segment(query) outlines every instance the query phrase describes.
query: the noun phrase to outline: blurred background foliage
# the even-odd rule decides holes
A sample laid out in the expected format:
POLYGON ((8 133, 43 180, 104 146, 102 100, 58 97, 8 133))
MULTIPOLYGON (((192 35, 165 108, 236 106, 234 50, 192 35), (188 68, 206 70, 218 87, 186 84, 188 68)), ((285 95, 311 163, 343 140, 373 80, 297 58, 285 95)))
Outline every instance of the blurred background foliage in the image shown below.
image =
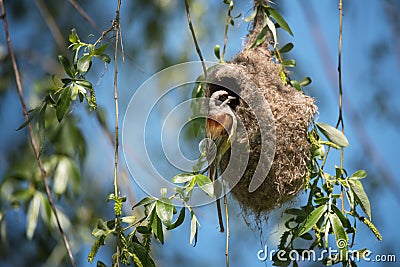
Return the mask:
MULTIPOLYGON (((400 2, 396 0, 370 1, 344 1, 343 67, 345 99, 344 106, 346 133, 352 146, 346 151, 347 166, 366 169, 369 175, 366 189, 371 199, 374 224, 380 229, 384 240, 378 243, 365 227, 359 230, 358 242, 377 253, 396 253, 400 244, 398 233, 400 189, 397 170, 400 128, 400 93, 396 86, 400 83, 400 2)), ((92 242, 91 230, 95 225, 98 217, 112 217, 112 204, 105 204, 105 200, 112 187, 113 150, 112 141, 114 115, 111 67, 97 63, 87 78, 95 85, 99 110, 89 112, 85 105, 76 105, 60 125, 52 112, 45 113, 47 134, 43 158, 61 219, 79 266, 88 265, 86 258, 92 242)), ((0 27, 0 179, 0 266, 69 266, 59 233, 49 212, 38 170, 25 130, 15 131, 23 120, 5 40, 4 28, 0 27)), ((75 27, 83 40, 96 40, 102 30, 109 28, 115 15, 116 1, 76 1, 85 10, 97 26, 89 24, 70 3, 75 1, 25 0, 5 1, 13 44, 21 72, 25 98, 30 108, 34 108, 53 86, 51 75, 61 75, 63 69, 56 59, 58 54, 71 55, 67 50, 69 32, 75 27)), ((136 0, 122 2, 121 24, 125 60, 120 62, 119 85, 122 114, 133 92, 146 78, 165 67, 197 58, 186 20, 183 2, 174 0, 136 0)), ((293 42, 296 48, 289 55, 298 62, 292 77, 299 79, 309 75, 314 81, 305 91, 316 98, 321 120, 334 123, 337 116, 337 88, 336 67, 338 28, 337 1, 311 1, 275 1, 277 9, 281 11, 294 32, 293 40, 286 35, 278 36, 280 43, 293 42)), ((218 233, 214 207, 205 207, 200 210, 200 233, 198 246, 192 249, 188 243, 188 226, 170 233, 164 246, 154 244, 153 255, 159 266, 221 266, 224 262, 224 236, 218 233)), ((274 250, 283 227, 279 225, 281 214, 272 215, 267 229, 262 234, 254 233, 246 225, 235 202, 230 200, 232 212, 231 266, 265 266, 255 255, 265 242, 274 250)), ((216 60, 212 50, 215 44, 222 45, 227 6, 221 1, 197 1, 191 1, 192 20, 206 60, 216 60)), ((236 1, 232 16, 240 15, 230 29, 226 59, 233 57, 241 48, 248 26, 244 20, 252 11, 252 1, 236 1)), ((131 183, 125 167, 121 164, 121 188, 128 197, 127 212, 143 192, 131 183)), ((109 264, 110 252, 103 248, 98 258, 109 264)), ((113 49, 113 37, 108 35, 109 55, 113 49)))

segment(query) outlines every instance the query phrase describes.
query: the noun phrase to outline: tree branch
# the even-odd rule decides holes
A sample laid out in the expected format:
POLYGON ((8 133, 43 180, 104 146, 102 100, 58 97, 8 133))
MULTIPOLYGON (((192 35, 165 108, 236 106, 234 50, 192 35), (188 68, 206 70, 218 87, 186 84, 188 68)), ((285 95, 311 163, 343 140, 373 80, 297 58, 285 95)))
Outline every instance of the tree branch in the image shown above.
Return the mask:
POLYGON ((53 16, 52 15, 49 11, 46 5, 43 1, 44 0, 36 0, 35 2, 38 8, 48 27, 57 45, 58 50, 64 53, 66 52, 65 45, 65 41, 61 32, 55 21, 53 16))
POLYGON ((70 3, 78 12, 98 33, 99 33, 103 32, 101 30, 94 21, 82 8, 75 0, 68 0, 70 3))
POLYGON ((204 74, 204 78, 207 78, 207 72, 203 57, 198 43, 195 34, 194 28, 192 23, 191 20, 189 5, 188 0, 185 0, 185 5, 187 17, 187 19, 192 36, 193 40, 195 45, 196 51, 200 59, 202 66, 204 74))
MULTIPOLYGON (((399 203, 400 201, 400 187, 392 177, 397 177, 388 168, 386 163, 381 155, 373 144, 375 144, 367 134, 367 131, 358 113, 354 109, 350 100, 344 97, 343 100, 347 108, 347 112, 354 127, 355 132, 367 157, 374 166, 388 186, 399 203)), ((333 74, 331 67, 334 66, 333 60, 328 49, 329 46, 324 33, 320 26, 321 25, 314 9, 313 5, 299 5, 302 9, 309 27, 315 43, 324 68, 325 73, 331 85, 333 91, 336 86, 336 79, 333 74)))
MULTIPOLYGON (((75 267, 75 262, 70 246, 60 222, 59 218, 54 202, 52 198, 50 189, 48 184, 46 180, 46 172, 39 154, 39 149, 35 141, 32 127, 30 123, 27 124, 28 132, 31 145, 36 158, 41 175, 41 179, 44 186, 46 195, 53 213, 55 217, 56 221, 58 227, 68 254, 71 264, 71 266, 75 267)), ((23 113, 25 120, 28 120, 29 118, 25 102, 23 96, 22 86, 21 79, 15 56, 12 45, 9 30, 4 4, 4 0, 0 0, 1 11, 7 42, 8 47, 15 77, 17 89, 23 113)))

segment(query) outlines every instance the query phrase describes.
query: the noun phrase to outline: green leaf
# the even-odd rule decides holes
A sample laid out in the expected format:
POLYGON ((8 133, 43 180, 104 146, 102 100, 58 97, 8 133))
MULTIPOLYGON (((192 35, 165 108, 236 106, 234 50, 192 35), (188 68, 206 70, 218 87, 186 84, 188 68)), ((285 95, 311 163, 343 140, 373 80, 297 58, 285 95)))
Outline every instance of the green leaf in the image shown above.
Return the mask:
POLYGON ((151 197, 146 197, 142 199, 131 208, 134 209, 136 207, 141 206, 145 206, 149 204, 153 203, 157 200, 155 198, 151 197))
POLYGON ((183 206, 180 211, 179 215, 176 221, 168 226, 167 225, 167 230, 171 230, 176 228, 181 225, 184 221, 185 217, 185 209, 183 206))
POLYGON ((348 181, 350 188, 354 194, 356 200, 360 205, 362 209, 371 221, 371 216, 370 203, 367 195, 365 192, 361 182, 359 180, 355 179, 348 179, 348 181))
POLYGON ((282 62, 282 66, 283 65, 287 67, 295 67, 296 65, 296 61, 294 60, 285 60, 282 62))
POLYGON ((287 209, 285 211, 286 215, 287 214, 299 216, 303 216, 306 215, 305 211, 301 209, 291 208, 287 209))
POLYGON ((106 42, 105 44, 103 44, 99 47, 93 50, 93 52, 91 54, 95 56, 96 55, 100 55, 104 54, 105 51, 107 47, 107 46, 106 42))
POLYGON ((302 235, 299 237, 305 240, 313 240, 313 236, 309 233, 306 233, 302 235))
POLYGON ((325 145, 336 149, 340 149, 340 146, 332 142, 328 141, 324 141, 320 140, 319 142, 321 145, 325 145))
POLYGON ((69 109, 71 102, 71 88, 72 87, 68 86, 64 88, 58 100, 56 109, 56 113, 58 121, 61 122, 61 121, 65 116, 69 110, 69 109))
POLYGON ((267 26, 266 28, 265 26, 257 36, 256 39, 250 48, 256 47, 260 45, 265 41, 267 37, 268 30, 267 26))
POLYGON ((271 17, 273 17, 280 27, 286 31, 291 35, 293 36, 293 33, 290 28, 288 24, 284 18, 280 15, 278 11, 273 8, 269 6, 268 5, 267 9, 271 17))
POLYGON ((79 43, 80 41, 80 40, 76 32, 76 30, 74 27, 71 31, 71 34, 69 36, 69 41, 72 43, 79 43))
POLYGON ((164 244, 164 236, 163 232, 161 219, 158 216, 156 211, 154 210, 153 210, 150 217, 151 228, 152 228, 154 235, 155 236, 157 240, 159 240, 161 244, 164 244))
MULTIPOLYGON (((101 261, 97 261, 96 266, 97 267, 107 267, 107 265, 101 261)), ((93 259, 91 261, 89 258, 89 262, 92 263, 93 259)))
POLYGON ((340 252, 342 261, 346 261, 346 256, 348 245, 348 238, 340 219, 339 218, 336 213, 330 213, 329 217, 333 230, 336 241, 336 244, 340 252))
POLYGON ((314 202, 317 204, 323 204, 327 203, 330 198, 328 197, 322 197, 314 199, 314 202))
POLYGON ((35 113, 30 116, 29 116, 28 120, 27 120, 20 125, 16 130, 17 131, 18 131, 22 129, 28 125, 36 115, 37 113, 37 112, 35 113))
POLYGON ((151 232, 151 228, 150 228, 146 226, 137 226, 136 229, 138 233, 143 234, 150 234, 151 232))
POLYGON ((317 127, 324 136, 330 141, 336 144, 341 147, 346 147, 349 145, 348 141, 346 137, 342 132, 330 125, 325 123, 319 122, 317 122, 316 125, 317 127))
POLYGON ((295 80, 291 80, 290 83, 293 87, 299 91, 303 90, 302 89, 301 86, 299 82, 295 80))
POLYGON ((45 135, 46 131, 45 126, 45 114, 47 105, 46 102, 43 102, 42 107, 38 115, 38 127, 39 145, 39 155, 41 155, 44 149, 45 145, 45 135))
POLYGON ((279 50, 280 53, 286 53, 292 50, 294 47, 293 43, 288 43, 286 44, 281 48, 279 50))
POLYGON ((74 78, 75 74, 75 69, 72 63, 65 57, 61 55, 58 56, 59 60, 59 61, 63 67, 64 70, 69 77, 74 78))
POLYGON ((26 235, 28 240, 32 239, 37 226, 38 217, 40 208, 41 198, 39 193, 35 193, 32 198, 29 204, 27 212, 26 220, 27 224, 26 229, 26 235))
POLYGON ((89 55, 93 55, 95 48, 96 47, 92 44, 87 44, 87 50, 89 51, 89 55))
MULTIPOLYGON (((355 199, 353 191, 350 189, 351 190, 346 190, 346 196, 350 206, 350 210, 353 211, 355 210, 355 199)), ((351 185, 349 185, 347 186, 348 183, 346 183, 343 185, 347 187, 349 186, 351 185)), ((347 182, 347 181, 348 180, 344 181, 347 182)))
POLYGON ((42 215, 46 216, 46 220, 49 221, 50 221, 51 218, 53 214, 52 215, 52 210, 49 202, 47 196, 46 196, 43 194, 41 194, 42 207, 43 207, 42 215))
POLYGON ((269 30, 272 34, 274 43, 274 47, 276 46, 277 42, 277 36, 275 24, 270 19, 266 14, 264 17, 264 19, 269 30))
POLYGON ((214 50, 214 54, 217 58, 218 59, 220 60, 221 58, 220 50, 220 46, 219 45, 215 45, 214 50))
POLYGON ((214 195, 214 189, 213 184, 209 177, 202 174, 197 174, 195 178, 197 183, 203 191, 211 197, 215 196, 214 195))
MULTIPOLYGON (((155 263, 149 254, 147 249, 140 244, 141 243, 133 242, 132 245, 132 250, 133 254, 137 256, 139 259, 143 267, 156 267, 155 263)), ((136 264, 135 262, 135 266, 139 266, 136 264)))
POLYGON ((198 221, 192 209, 191 214, 191 220, 190 237, 190 244, 194 244, 192 245, 195 246, 197 242, 198 225, 198 221))
POLYGON ((175 183, 185 183, 191 181, 192 179, 196 177, 196 175, 184 173, 176 175, 172 178, 172 182, 175 183))
POLYGON ((68 179, 72 172, 71 173, 71 168, 73 168, 71 161, 68 157, 62 156, 61 156, 58 163, 54 174, 53 187, 54 192, 59 195, 63 194, 66 191, 67 187, 68 179))
POLYGON ((164 187, 160 189, 160 193, 162 198, 165 199, 167 198, 167 188, 164 187))
POLYGON ((70 49, 79 51, 79 49, 84 45, 80 43, 74 43, 76 44, 71 44, 68 48, 70 49))
POLYGON ((343 227, 348 228, 352 227, 351 226, 349 219, 346 217, 336 205, 331 205, 332 210, 333 210, 340 220, 343 226, 343 227))
POLYGON ((357 171, 351 175, 350 179, 362 179, 366 177, 367 175, 366 171, 364 170, 359 170, 357 171))
POLYGON ((99 55, 95 55, 95 57, 106 63, 110 63, 111 62, 111 58, 106 54, 103 54, 99 55))
POLYGON ((255 8, 249 16, 245 18, 245 22, 248 22, 254 19, 257 13, 258 9, 259 8, 255 8))
POLYGON ((327 206, 323 205, 313 210, 306 218, 301 225, 296 235, 297 236, 301 236, 309 231, 319 220, 325 212, 327 206))
POLYGON ((44 106, 48 104, 45 102, 41 102, 43 103, 39 106, 33 109, 28 111, 29 118, 16 129, 16 131, 18 131, 22 129, 28 125, 33 119, 37 117, 40 112, 44 107, 44 106))
POLYGON ((188 194, 191 192, 196 184, 196 179, 192 179, 187 187, 186 192, 188 194))
POLYGON ((303 87, 307 86, 307 85, 311 84, 312 81, 310 77, 306 77, 300 81, 300 85, 303 87))
POLYGON ((92 234, 93 236, 98 238, 102 236, 106 236, 110 234, 112 232, 107 225, 108 224, 101 219, 99 219, 98 218, 96 227, 92 230, 92 234))
POLYGON ((86 95, 86 89, 78 84, 74 82, 70 85, 71 89, 71 101, 75 101, 77 97, 79 94, 83 94, 86 95))
POLYGON ((121 221, 128 224, 132 224, 136 222, 136 216, 132 215, 130 216, 125 216, 121 218, 121 221))
POLYGON ((156 201, 156 212, 161 221, 165 226, 169 226, 171 224, 172 220, 174 207, 171 200, 167 198, 163 198, 161 199, 156 201))
POLYGON ((91 65, 92 60, 92 56, 90 55, 83 55, 78 61, 77 66, 78 72, 82 74, 83 73, 88 71, 91 65))
POLYGON ((93 88, 92 83, 88 81, 83 79, 79 79, 79 80, 74 81, 79 85, 89 90, 89 89, 93 88))

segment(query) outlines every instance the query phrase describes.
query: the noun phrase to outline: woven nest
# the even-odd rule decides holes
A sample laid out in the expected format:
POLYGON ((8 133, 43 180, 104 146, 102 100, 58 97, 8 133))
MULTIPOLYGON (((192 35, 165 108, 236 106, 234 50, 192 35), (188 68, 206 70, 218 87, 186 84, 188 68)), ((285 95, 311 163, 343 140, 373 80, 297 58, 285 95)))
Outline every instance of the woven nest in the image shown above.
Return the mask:
MULTIPOLYGON (((290 86, 283 84, 279 74, 281 65, 274 63, 266 46, 247 49, 254 39, 254 33, 248 36, 248 41, 243 51, 236 55, 233 60, 210 74, 211 80, 218 81, 229 79, 231 84, 236 87, 235 91, 240 97, 235 109, 238 118, 243 124, 246 130, 247 138, 237 138, 236 142, 247 142, 247 146, 249 158, 243 174, 238 182, 231 185, 231 192, 234 198, 240 203, 245 215, 254 215, 258 217, 280 206, 284 203, 294 198, 299 191, 304 187, 305 179, 308 169, 308 162, 310 158, 311 145, 308 139, 308 129, 311 120, 317 110, 312 98, 290 86), (271 157, 272 165, 262 183, 255 191, 249 193, 249 186, 257 166, 261 160, 270 160, 260 155, 261 148, 260 139, 260 123, 264 118, 257 118, 244 99, 250 99, 254 98, 255 93, 260 94, 266 99, 272 112, 275 128, 269 134, 275 134, 275 152, 271 157), (233 68, 251 80, 257 86, 247 88, 242 79, 225 69, 233 68)), ((227 153, 221 162, 221 170, 227 168, 231 153, 227 153)), ((221 88, 210 85, 208 95, 221 88)), ((229 175, 223 174, 223 178, 230 183, 229 175)))

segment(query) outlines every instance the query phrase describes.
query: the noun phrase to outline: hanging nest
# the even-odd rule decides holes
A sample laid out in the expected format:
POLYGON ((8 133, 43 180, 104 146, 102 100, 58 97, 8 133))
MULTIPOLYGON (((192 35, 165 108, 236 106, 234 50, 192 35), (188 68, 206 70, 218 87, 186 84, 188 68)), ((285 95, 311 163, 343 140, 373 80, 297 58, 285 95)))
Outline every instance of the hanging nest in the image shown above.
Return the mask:
MULTIPOLYGON (((243 51, 236 55, 232 61, 221 66, 210 72, 209 79, 214 82, 229 81, 231 87, 235 87, 234 92, 240 97, 238 102, 233 106, 238 119, 242 122, 246 130, 247 138, 237 137, 235 142, 248 142, 247 147, 249 154, 248 161, 243 174, 238 182, 231 186, 231 192, 234 198, 240 203, 245 215, 255 215, 257 219, 261 214, 265 214, 292 199, 304 186, 308 169, 308 163, 311 156, 311 145, 308 139, 308 128, 317 109, 312 98, 290 86, 283 83, 280 76, 281 67, 273 61, 267 45, 249 48, 254 41, 259 29, 256 25, 249 34, 243 51), (264 118, 257 118, 244 99, 253 99, 256 93, 263 96, 267 101, 272 112, 275 128, 266 134, 275 134, 275 152, 270 160, 261 154, 260 133, 260 123, 264 118), (257 165, 261 163, 259 159, 272 161, 271 168, 260 186, 254 192, 249 192, 249 187, 257 165), (248 87, 240 76, 247 76, 256 86, 248 87), (233 68, 242 75, 233 74, 228 70, 233 68)), ((220 163, 221 170, 227 168, 231 153, 227 153, 220 163)), ((211 95, 216 90, 220 90, 219 86, 209 85, 207 94, 211 95)), ((229 174, 222 177, 230 183, 229 174)))

